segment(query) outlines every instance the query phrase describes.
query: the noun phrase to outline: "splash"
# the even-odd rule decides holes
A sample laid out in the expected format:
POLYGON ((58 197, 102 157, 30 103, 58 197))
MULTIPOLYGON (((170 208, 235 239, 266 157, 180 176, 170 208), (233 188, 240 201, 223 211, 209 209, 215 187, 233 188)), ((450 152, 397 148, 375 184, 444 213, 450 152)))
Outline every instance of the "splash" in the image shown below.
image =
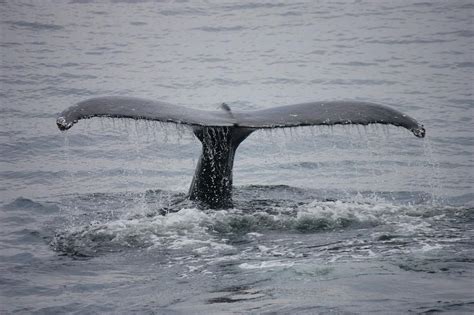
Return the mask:
MULTIPOLYGON (((233 209, 214 211, 205 211, 194 208, 184 208, 176 212, 171 212, 163 216, 156 213, 142 213, 142 206, 131 199, 132 209, 128 205, 116 219, 94 220, 73 226, 67 225, 64 230, 57 233, 51 244, 54 249, 64 254, 76 256, 94 256, 110 252, 141 248, 157 252, 168 251, 184 251, 189 254, 218 256, 224 253, 231 254, 235 252, 235 244, 255 242, 269 233, 317 234, 338 231, 349 233, 356 230, 380 228, 390 235, 401 235, 405 238, 421 234, 425 236, 434 233, 433 224, 442 220, 439 209, 433 209, 426 206, 398 205, 376 197, 358 196, 349 201, 320 201, 316 200, 294 207, 281 206, 277 208, 271 206, 251 212, 239 209, 233 209)), ((261 247, 260 252, 267 253, 271 251, 261 247)), ((372 237, 377 238, 382 237, 376 233, 372 237)))

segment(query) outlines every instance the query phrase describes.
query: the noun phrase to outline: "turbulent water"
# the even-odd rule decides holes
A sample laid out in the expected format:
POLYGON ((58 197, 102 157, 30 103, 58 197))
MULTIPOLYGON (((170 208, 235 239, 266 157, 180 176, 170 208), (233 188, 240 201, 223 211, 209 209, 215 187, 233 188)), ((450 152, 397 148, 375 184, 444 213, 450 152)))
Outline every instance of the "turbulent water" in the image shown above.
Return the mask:
POLYGON ((387 313, 474 312, 474 255, 473 128, 474 6, 471 1, 388 2, 200 1, 1 1, 0 136, 0 313, 137 313, 178 314, 199 313, 387 313), (348 99, 383 103, 417 118, 427 128, 427 137, 420 140, 404 129, 393 127, 318 127, 254 132, 238 149, 234 171, 234 209, 205 211, 185 199, 200 152, 200 144, 186 127, 123 120, 97 119, 82 122, 64 134, 55 127, 56 114, 79 100, 102 95, 126 95, 150 98, 201 109, 215 110, 222 101, 236 110, 251 110, 310 101, 348 99))

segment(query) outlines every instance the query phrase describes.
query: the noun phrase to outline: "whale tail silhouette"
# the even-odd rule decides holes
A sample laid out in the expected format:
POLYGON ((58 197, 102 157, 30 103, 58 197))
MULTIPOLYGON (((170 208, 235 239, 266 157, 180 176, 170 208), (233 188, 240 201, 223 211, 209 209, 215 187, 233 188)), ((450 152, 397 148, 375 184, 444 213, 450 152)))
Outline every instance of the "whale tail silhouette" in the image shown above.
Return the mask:
POLYGON ((262 129, 320 125, 337 125, 358 124, 362 125, 377 124, 388 124, 405 128, 409 130, 416 136, 421 138, 425 137, 425 128, 414 119, 405 114, 385 106, 373 103, 344 101, 340 102, 313 102, 253 111, 233 112, 227 104, 222 104, 220 111, 208 111, 192 109, 161 102, 129 97, 100 97, 83 101, 63 111, 55 121, 60 130, 67 130, 80 120, 95 117, 125 118, 151 120, 190 125, 195 135, 202 142, 202 152, 189 191, 189 198, 199 202, 210 208, 227 208, 232 207, 232 172, 235 153, 239 145, 243 141, 255 130, 262 129))

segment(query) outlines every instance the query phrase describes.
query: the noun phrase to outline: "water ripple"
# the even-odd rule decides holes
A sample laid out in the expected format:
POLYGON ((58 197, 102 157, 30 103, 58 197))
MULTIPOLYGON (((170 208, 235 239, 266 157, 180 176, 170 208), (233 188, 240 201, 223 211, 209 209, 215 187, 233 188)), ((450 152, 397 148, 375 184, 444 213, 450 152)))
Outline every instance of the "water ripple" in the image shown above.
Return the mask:
POLYGON ((56 31, 61 30, 65 27, 59 25, 51 24, 47 24, 31 22, 21 21, 5 21, 4 23, 9 25, 13 27, 14 28, 30 30, 35 31, 56 31))

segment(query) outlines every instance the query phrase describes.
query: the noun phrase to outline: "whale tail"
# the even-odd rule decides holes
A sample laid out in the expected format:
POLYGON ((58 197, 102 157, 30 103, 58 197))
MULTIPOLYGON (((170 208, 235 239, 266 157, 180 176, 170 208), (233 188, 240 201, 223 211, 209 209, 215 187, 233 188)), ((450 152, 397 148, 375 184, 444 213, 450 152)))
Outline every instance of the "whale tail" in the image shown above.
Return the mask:
POLYGON ((409 130, 417 137, 423 138, 425 134, 425 128, 414 119, 405 114, 385 106, 373 103, 363 102, 315 102, 284 106, 254 111, 238 112, 233 112, 227 104, 222 104, 220 111, 208 111, 192 109, 161 102, 129 97, 98 97, 81 102, 67 109, 59 115, 56 121, 59 130, 67 130, 80 120, 95 117, 125 118, 151 120, 190 125, 195 135, 202 142, 202 152, 189 191, 189 199, 197 201, 210 208, 227 208, 232 207, 232 172, 235 153, 241 142, 257 129, 263 129, 321 125, 339 125, 358 124, 362 125, 377 124, 388 124, 405 128, 409 130))
POLYGON ((189 191, 189 198, 202 203, 206 206, 212 208, 228 208, 232 207, 232 172, 235 153, 240 143, 248 137, 255 129, 236 127, 200 127, 194 129, 194 133, 202 144, 202 153, 198 162, 195 173, 189 191))

